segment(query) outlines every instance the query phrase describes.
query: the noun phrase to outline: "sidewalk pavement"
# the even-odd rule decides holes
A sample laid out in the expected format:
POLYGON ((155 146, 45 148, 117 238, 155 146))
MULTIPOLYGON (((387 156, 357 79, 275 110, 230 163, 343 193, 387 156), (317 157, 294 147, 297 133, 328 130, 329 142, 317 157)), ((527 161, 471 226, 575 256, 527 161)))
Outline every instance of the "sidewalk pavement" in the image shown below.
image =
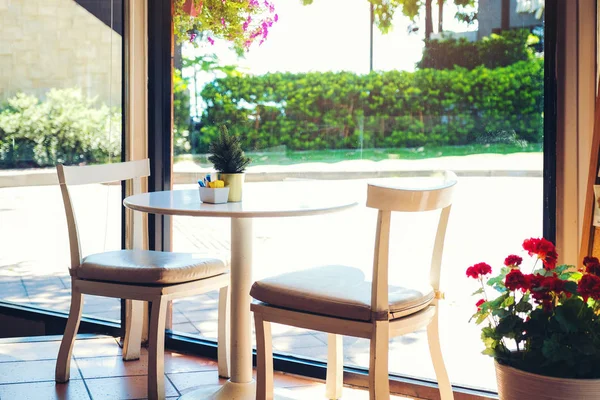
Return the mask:
MULTIPOLYGON (((316 162, 287 165, 266 165, 250 166, 246 172, 246 182, 281 181, 288 179, 315 179, 328 180, 377 178, 395 176, 419 175, 434 170, 453 170, 458 176, 467 177, 541 177, 543 173, 543 153, 484 154, 433 158, 419 160, 393 159, 379 161, 361 160, 344 161, 332 163, 316 162)), ((58 184, 54 167, 42 169, 0 170, 0 188, 5 187, 53 185, 58 184)), ((205 174, 215 171, 211 168, 201 167, 192 161, 182 161, 174 165, 174 184, 194 183, 205 174)))

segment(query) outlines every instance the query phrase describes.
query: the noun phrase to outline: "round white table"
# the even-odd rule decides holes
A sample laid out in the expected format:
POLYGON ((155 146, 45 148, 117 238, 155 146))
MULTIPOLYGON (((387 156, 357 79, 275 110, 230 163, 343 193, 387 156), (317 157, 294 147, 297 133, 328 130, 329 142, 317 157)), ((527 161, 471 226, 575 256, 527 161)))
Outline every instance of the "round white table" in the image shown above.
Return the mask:
POLYGON ((146 193, 127 197, 124 201, 125 208, 153 214, 206 217, 227 217, 231 219, 231 347, 231 377, 224 385, 200 388, 181 397, 180 400, 202 399, 237 400, 256 400, 255 385, 252 374, 251 314, 250 309, 251 298, 249 294, 252 282, 252 244, 253 240, 252 223, 253 218, 267 218, 317 215, 346 210, 357 205, 355 201, 339 199, 334 196, 325 196, 315 193, 281 190, 268 196, 260 196, 260 192, 244 193, 243 202, 219 204, 201 203, 199 196, 199 191, 195 189, 146 193))

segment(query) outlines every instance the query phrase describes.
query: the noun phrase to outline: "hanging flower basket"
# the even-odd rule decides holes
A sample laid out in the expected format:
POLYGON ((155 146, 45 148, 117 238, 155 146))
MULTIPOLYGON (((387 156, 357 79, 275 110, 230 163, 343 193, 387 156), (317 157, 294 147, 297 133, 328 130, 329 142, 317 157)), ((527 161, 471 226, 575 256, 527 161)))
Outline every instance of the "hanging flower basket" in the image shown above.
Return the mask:
POLYGON ((278 16, 275 12, 274 5, 268 0, 173 0, 173 14, 174 32, 179 44, 186 40, 196 44, 197 37, 212 44, 217 39, 222 39, 232 43, 235 49, 240 51, 248 50, 253 43, 262 44, 266 39, 273 24, 278 21, 278 16))
POLYGON ((183 6, 183 11, 192 17, 196 17, 197 16, 201 13, 203 4, 201 0, 198 5, 195 5, 195 0, 185 0, 185 2, 183 6))

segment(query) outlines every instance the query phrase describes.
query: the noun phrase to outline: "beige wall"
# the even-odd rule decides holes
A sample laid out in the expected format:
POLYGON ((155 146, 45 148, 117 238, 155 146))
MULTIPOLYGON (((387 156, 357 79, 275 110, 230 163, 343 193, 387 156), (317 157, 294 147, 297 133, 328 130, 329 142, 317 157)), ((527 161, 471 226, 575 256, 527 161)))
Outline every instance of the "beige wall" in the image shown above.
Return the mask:
POLYGON ((121 36, 112 30, 73 0, 0 0, 0 102, 21 91, 43 98, 48 89, 78 87, 89 97, 98 97, 98 101, 115 106, 121 106, 121 36))

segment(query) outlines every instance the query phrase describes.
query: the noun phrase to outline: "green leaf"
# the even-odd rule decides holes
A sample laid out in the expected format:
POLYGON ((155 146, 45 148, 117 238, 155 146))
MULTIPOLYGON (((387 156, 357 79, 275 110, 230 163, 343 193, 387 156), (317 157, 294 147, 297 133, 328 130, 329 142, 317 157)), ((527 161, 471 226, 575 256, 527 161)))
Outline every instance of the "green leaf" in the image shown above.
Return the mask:
POLYGON ((509 315, 512 314, 510 311, 502 308, 503 309, 496 309, 492 311, 492 315, 500 318, 504 318, 509 315))
POLYGON ((496 329, 497 333, 506 337, 514 338, 522 332, 523 321, 520 317, 511 314, 500 320, 496 329))
POLYGON ((477 289, 474 293, 473 291, 472 296, 476 295, 481 294, 485 291, 484 290, 483 288, 481 288, 477 289))
POLYGON ((565 291, 570 292, 568 293, 575 294, 575 296, 578 292, 577 291, 577 282, 571 281, 567 281, 565 284, 565 291))
POLYGON ((533 308, 532 304, 528 302, 520 301, 515 307, 515 309, 517 312, 526 313, 532 310, 533 308))
POLYGON ((582 311, 583 303, 579 298, 571 298, 555 309, 555 319, 558 323, 562 331, 568 333, 577 332, 579 329, 582 321, 580 313, 582 311))
POLYGON ((496 309, 502 306, 503 303, 508 299, 510 295, 509 293, 505 293, 495 299, 490 301, 488 301, 489 305, 489 308, 494 309, 496 309))
POLYGON ((509 295, 510 296, 507 296, 505 300, 501 303, 500 307, 506 308, 511 306, 515 303, 515 299, 514 297, 509 295))
POLYGON ((475 323, 478 325, 482 323, 482 322, 486 320, 489 315, 488 313, 481 313, 483 314, 479 314, 477 318, 475 323))
POLYGON ((481 353, 481 354, 486 355, 493 357, 497 356, 496 355, 496 351, 492 348, 485 348, 481 353))

